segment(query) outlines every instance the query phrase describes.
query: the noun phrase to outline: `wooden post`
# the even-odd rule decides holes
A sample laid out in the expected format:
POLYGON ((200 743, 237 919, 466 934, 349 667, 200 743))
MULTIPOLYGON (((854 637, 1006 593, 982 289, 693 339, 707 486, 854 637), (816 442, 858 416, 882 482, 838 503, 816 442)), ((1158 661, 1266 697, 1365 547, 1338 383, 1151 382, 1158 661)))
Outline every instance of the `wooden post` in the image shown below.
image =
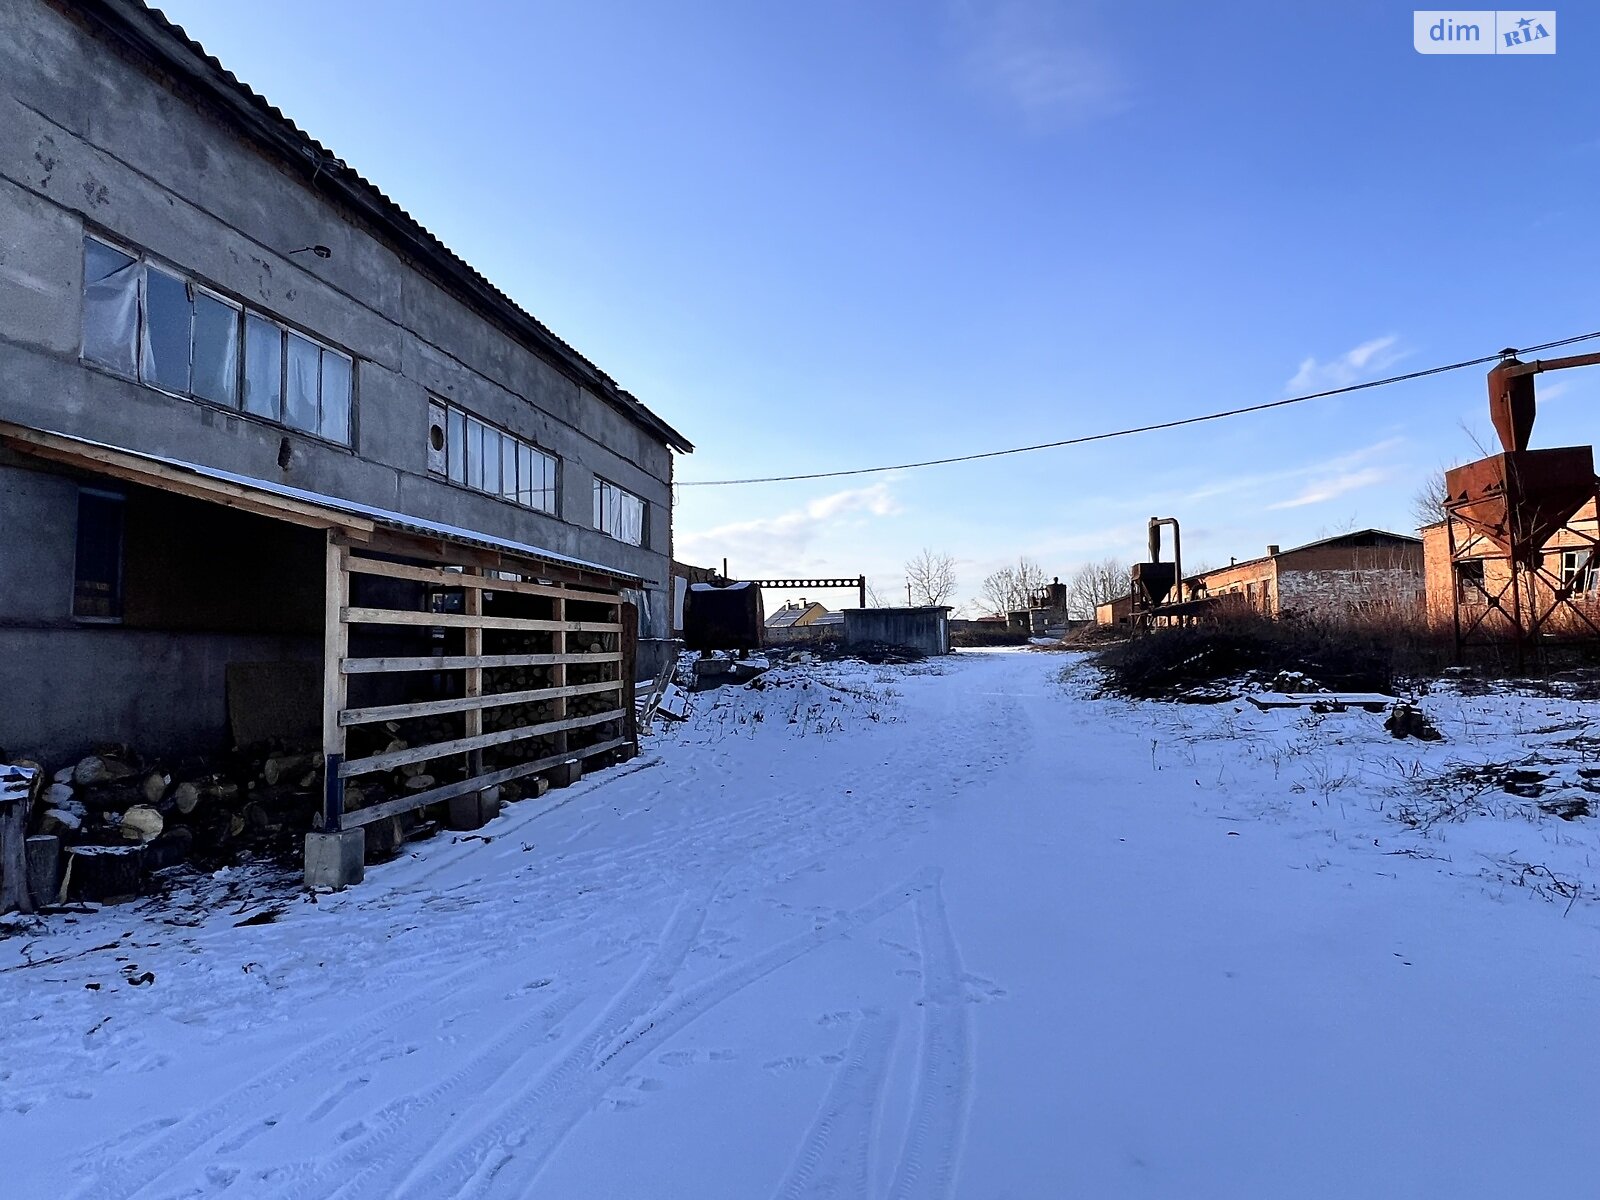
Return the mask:
POLYGON ((26 850, 26 833, 32 800, 40 782, 38 773, 18 774, 0 781, 0 913, 16 910, 27 914, 34 911, 29 889, 26 850))
POLYGON ((635 700, 638 650, 638 607, 630 603, 623 603, 618 606, 622 628, 619 638, 620 660, 618 665, 620 687, 620 703, 623 713, 622 726, 617 735, 628 739, 637 749, 638 733, 635 700))
MULTIPOLYGON (((549 686, 559 688, 567 686, 568 682, 567 664, 559 661, 550 668, 549 686)), ((558 629, 552 633, 552 653, 559 658, 564 657, 567 652, 567 634, 565 630, 558 629)), ((554 621, 558 623, 566 621, 566 599, 560 595, 552 599, 554 621)), ((560 722, 568 716, 568 703, 566 697, 557 697, 553 702, 553 719, 560 722)), ((570 740, 567 731, 555 734, 555 753, 566 754, 570 740)))
MULTIPOLYGON (((467 626, 464 633, 464 654, 470 658, 483 655, 483 627, 475 622, 467 626)), ((483 588, 469 586, 464 589, 463 610, 468 617, 481 620, 483 613, 483 588)), ((469 698, 480 698, 483 694, 483 668, 474 666, 465 670, 465 695, 469 698)), ((483 711, 481 707, 467 709, 465 716, 465 735, 470 738, 483 733, 483 711)), ((477 777, 483 773, 483 756, 481 748, 467 752, 469 777, 477 777)), ((464 574, 479 574, 476 568, 466 568, 464 574)))
POLYGON ((322 736, 324 760, 324 791, 321 832, 336 833, 343 827, 344 785, 341 770, 345 756, 346 733, 338 718, 347 704, 348 684, 343 667, 349 648, 349 628, 343 619, 350 597, 350 579, 346 564, 346 550, 338 543, 334 530, 328 530, 326 541, 322 736))

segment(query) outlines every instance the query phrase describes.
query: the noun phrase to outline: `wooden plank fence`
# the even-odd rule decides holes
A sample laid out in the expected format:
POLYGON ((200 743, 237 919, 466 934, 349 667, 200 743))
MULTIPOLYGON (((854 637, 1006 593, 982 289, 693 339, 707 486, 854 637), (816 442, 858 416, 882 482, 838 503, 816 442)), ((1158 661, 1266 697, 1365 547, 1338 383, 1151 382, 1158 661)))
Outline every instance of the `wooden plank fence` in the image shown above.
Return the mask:
POLYGON ((326 774, 322 826, 325 832, 349 829, 544 772, 571 760, 607 754, 636 744, 633 678, 637 612, 617 591, 553 580, 537 565, 487 568, 469 551, 454 556, 442 545, 437 554, 385 552, 385 557, 330 530, 327 541, 323 734, 326 774), (406 771, 408 791, 366 803, 346 803, 365 780, 406 771), (384 702, 350 704, 352 688, 384 702), (364 642, 383 646, 377 653, 359 653, 364 642))

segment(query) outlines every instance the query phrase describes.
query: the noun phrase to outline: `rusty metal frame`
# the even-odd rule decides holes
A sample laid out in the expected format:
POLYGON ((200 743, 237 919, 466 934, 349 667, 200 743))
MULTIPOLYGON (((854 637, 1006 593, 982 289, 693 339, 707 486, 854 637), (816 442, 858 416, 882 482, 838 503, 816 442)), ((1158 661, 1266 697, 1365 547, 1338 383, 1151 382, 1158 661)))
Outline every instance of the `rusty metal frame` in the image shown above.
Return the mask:
POLYGON ((1449 553, 1451 606, 1457 660, 1469 647, 1512 643, 1520 670, 1526 664, 1527 648, 1552 635, 1548 625, 1558 612, 1566 612, 1589 630, 1589 637, 1600 641, 1600 625, 1575 598, 1575 590, 1544 564, 1544 554, 1588 549, 1591 564, 1600 565, 1600 477, 1591 492, 1597 518, 1594 534, 1576 528, 1577 514, 1587 507, 1587 502, 1549 536, 1535 555, 1518 555, 1515 548, 1499 549, 1488 555, 1475 550, 1496 544, 1457 515, 1454 507, 1446 506, 1446 530, 1449 553), (1473 581, 1485 602, 1480 610, 1463 615, 1461 564, 1467 562, 1484 563, 1485 582, 1473 581), (1489 563, 1506 563, 1506 579, 1493 590, 1486 583, 1489 563), (1499 613, 1505 624, 1504 632, 1496 635, 1486 626, 1491 613, 1499 613), (1574 540, 1546 551, 1553 539, 1564 534, 1574 540), (1537 584, 1542 583, 1552 598, 1541 606, 1537 584), (1465 539, 1457 539, 1458 522, 1469 533, 1465 539))

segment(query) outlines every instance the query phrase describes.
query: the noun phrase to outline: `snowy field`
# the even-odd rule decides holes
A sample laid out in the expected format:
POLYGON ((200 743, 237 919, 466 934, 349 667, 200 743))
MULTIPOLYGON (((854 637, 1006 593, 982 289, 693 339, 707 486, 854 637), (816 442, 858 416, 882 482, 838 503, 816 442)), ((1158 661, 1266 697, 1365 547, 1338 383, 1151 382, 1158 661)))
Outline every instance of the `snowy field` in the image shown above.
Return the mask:
POLYGON ((1434 693, 1421 703, 1447 739, 1430 745, 1388 738, 1380 716, 1095 700, 1091 673, 1061 653, 971 652, 927 666, 779 668, 755 688, 710 692, 628 766, 512 808, 476 836, 442 835, 343 895, 268 894, 249 872, 207 881, 208 896, 237 900, 203 912, 192 896, 4 927, 0 959, 0 1195, 24 1197, 658 1198, 1455 1197, 1600 1195, 1600 820, 1551 815, 1600 788, 1600 741, 1588 736, 1592 705, 1558 697, 1434 693))

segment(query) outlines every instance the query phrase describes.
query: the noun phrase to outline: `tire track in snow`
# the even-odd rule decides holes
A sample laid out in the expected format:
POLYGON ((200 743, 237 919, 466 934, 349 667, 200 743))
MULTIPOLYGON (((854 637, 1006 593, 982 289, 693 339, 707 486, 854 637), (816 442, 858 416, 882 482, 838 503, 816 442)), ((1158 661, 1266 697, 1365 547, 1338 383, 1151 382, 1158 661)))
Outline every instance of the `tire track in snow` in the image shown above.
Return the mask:
POLYGON ((524 1058, 549 1041, 560 1024, 584 1000, 581 993, 573 992, 553 1000, 536 1013, 502 1031, 464 1066, 431 1087, 390 1102, 365 1121, 366 1131, 331 1157, 311 1165, 303 1182, 279 1194, 280 1200, 298 1200, 331 1196, 388 1198, 398 1185, 450 1130, 438 1109, 466 1097, 463 1108, 485 1095, 524 1058))
POLYGON ((487 1195, 526 1198, 545 1163, 575 1127, 636 1063, 695 1020, 779 968, 836 939, 847 936, 913 900, 937 880, 934 872, 921 872, 904 883, 806 933, 787 940, 692 987, 639 1019, 634 1030, 582 1067, 575 1063, 575 1053, 562 1060, 560 1080, 539 1084, 509 1101, 490 1127, 446 1165, 400 1194, 402 1200, 430 1200, 442 1196, 473 1198, 487 1195), (464 1160, 472 1162, 474 1173, 464 1177, 459 1169, 464 1160))
POLYGON ((71 1200, 127 1200, 140 1194, 181 1167, 197 1165, 191 1160, 194 1153, 233 1125, 264 1110, 264 1102, 321 1073, 330 1058, 346 1054, 385 1035, 396 1021, 449 999, 449 986, 481 969, 478 963, 470 963, 332 1034, 308 1044, 213 1103, 205 1106, 114 1160, 97 1165, 98 1174, 71 1194, 71 1200))
POLYGON ((870 1196, 870 1150, 879 1097, 886 1079, 897 1026, 895 1019, 877 1012, 866 1013, 852 1037, 845 1064, 839 1069, 790 1171, 774 1195, 776 1200, 820 1200, 827 1197, 870 1196))
POLYGON ((463 1144, 419 1182, 409 1170, 388 1195, 416 1196, 429 1199, 458 1195, 487 1168, 492 1171, 529 1136, 531 1122, 538 1121, 552 1099, 578 1087, 584 1072, 591 1069, 603 1050, 644 1013, 670 994, 671 983, 697 941, 715 886, 694 900, 682 897, 656 949, 643 966, 586 1030, 580 1041, 545 1070, 531 1087, 523 1089, 493 1114, 487 1128, 463 1144))
POLYGON ((890 1193, 891 1200, 934 1200, 952 1195, 965 1135, 971 1088, 970 1037, 967 1025, 964 974, 941 889, 937 882, 918 897, 915 907, 923 959, 922 1035, 910 1129, 890 1193))

